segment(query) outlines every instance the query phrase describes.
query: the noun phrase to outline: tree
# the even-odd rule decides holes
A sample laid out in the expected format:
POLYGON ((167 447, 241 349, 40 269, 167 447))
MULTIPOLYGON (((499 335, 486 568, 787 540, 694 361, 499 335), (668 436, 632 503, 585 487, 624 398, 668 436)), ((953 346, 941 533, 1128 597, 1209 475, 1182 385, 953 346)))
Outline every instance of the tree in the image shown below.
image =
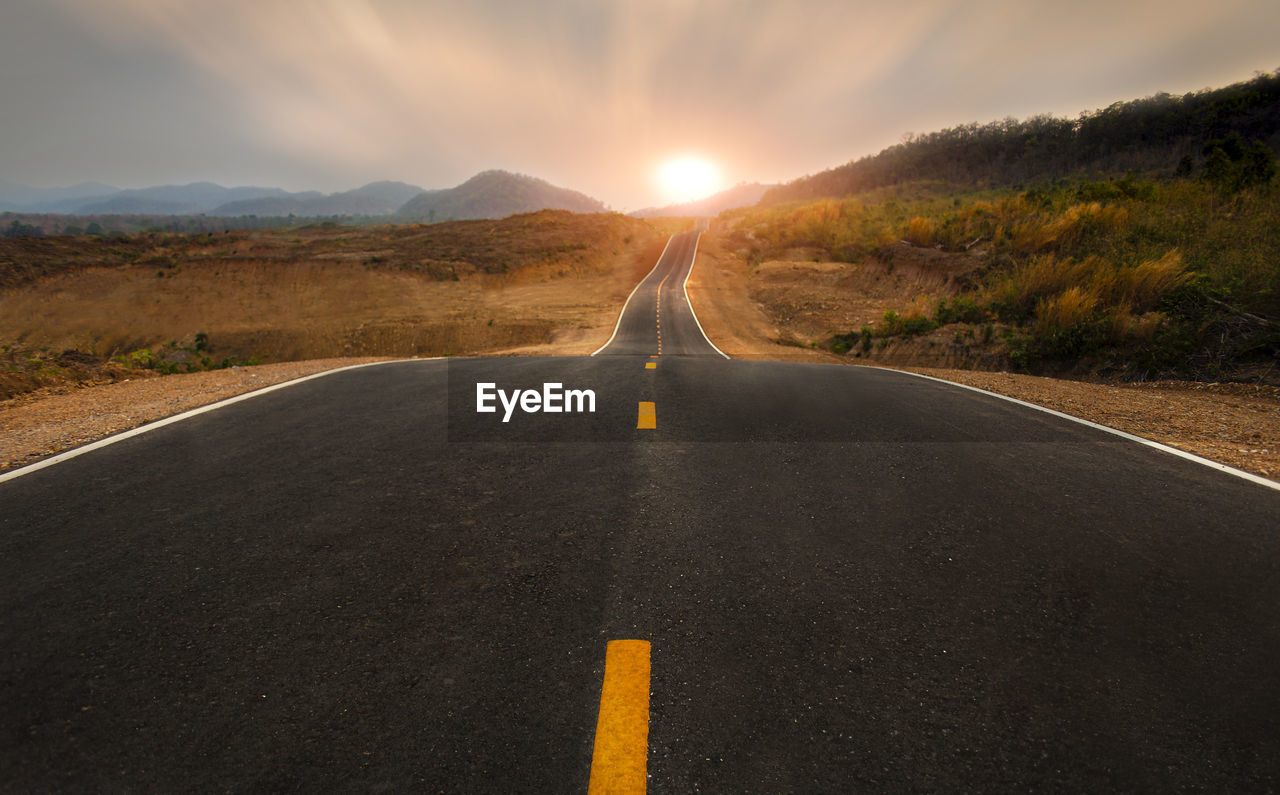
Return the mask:
POLYGON ((1234 180, 1234 169, 1230 158, 1221 146, 1214 146, 1209 151, 1204 166, 1203 176, 1206 181, 1219 188, 1230 188, 1234 180))
POLYGON ((1206 144, 1207 158, 1204 165, 1203 177, 1216 187, 1234 192, 1251 187, 1268 185, 1276 178, 1277 166, 1275 154, 1263 141, 1254 140, 1247 148, 1238 134, 1206 144))
POLYGON ((1209 156, 1214 148, 1221 149, 1232 162, 1240 161, 1246 152, 1244 142, 1239 132, 1233 131, 1223 138, 1206 141, 1201 152, 1209 156))
POLYGON ((1264 142, 1255 140, 1244 154, 1240 168, 1239 181, 1241 187, 1262 186, 1268 185, 1275 179, 1277 172, 1277 165, 1275 153, 1264 142))
POLYGON ((43 230, 37 226, 23 223, 17 220, 13 220, 9 227, 4 231, 4 236, 9 237, 38 237, 43 235, 43 230))

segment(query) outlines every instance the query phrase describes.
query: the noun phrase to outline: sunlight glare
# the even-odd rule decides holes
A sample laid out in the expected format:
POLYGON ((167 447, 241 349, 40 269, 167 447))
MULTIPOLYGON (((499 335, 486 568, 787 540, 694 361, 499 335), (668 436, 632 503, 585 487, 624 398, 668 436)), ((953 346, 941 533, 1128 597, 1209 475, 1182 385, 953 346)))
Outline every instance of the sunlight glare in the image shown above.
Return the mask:
POLYGON ((720 187, 721 176, 718 167, 709 160, 699 157, 682 157, 667 161, 661 165, 657 175, 657 181, 668 201, 675 203, 687 202, 701 199, 717 191, 720 187))

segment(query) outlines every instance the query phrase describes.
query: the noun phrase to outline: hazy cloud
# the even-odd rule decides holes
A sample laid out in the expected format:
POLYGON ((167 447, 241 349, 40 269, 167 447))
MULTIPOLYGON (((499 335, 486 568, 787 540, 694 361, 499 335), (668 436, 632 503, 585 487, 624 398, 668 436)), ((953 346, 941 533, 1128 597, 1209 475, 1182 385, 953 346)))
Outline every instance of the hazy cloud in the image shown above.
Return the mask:
POLYGON ((384 177, 444 188, 490 166, 527 172, 595 195, 619 208, 660 202, 651 179, 659 161, 676 153, 700 152, 720 161, 729 180, 783 180, 874 152, 912 130, 918 132, 962 122, 1046 112, 1069 114, 1161 90, 1176 92, 1223 84, 1280 66, 1280 5, 1271 0, 1075 3, 918 0, 890 2, 718 1, 424 3, 401 0, 226 0, 191 4, 172 0, 59 0, 40 4, 19 2, 0 35, 0 69, 23 77, 1 88, 0 177, 44 183, 99 179, 135 185, 201 179, 335 190, 384 177))

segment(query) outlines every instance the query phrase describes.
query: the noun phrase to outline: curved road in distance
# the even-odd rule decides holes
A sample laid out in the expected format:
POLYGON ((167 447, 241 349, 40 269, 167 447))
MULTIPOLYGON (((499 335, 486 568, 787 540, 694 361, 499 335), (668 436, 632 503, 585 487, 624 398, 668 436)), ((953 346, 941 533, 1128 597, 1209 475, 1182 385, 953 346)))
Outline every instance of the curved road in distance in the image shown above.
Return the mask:
POLYGON ((612 342, 596 357, 409 361, 348 370, 220 408, 0 484, 0 693, 4 742, 0 777, 10 789, 374 789, 581 791, 587 787, 607 641, 628 638, 652 642, 648 771, 652 791, 824 791, 928 789, 1268 790, 1280 775, 1280 492, 996 397, 888 371, 857 367, 729 361, 702 345, 680 311, 683 240, 670 243, 661 294, 634 293, 612 342), (476 384, 512 389, 555 383, 596 393, 595 413, 476 413, 476 384), (656 428, 636 428, 639 403, 655 404, 656 428), (665 351, 655 355, 660 314, 665 351))
POLYGON ((688 298, 685 284, 692 270, 699 236, 696 232, 673 235, 654 268, 637 286, 629 296, 610 340, 592 355, 625 355, 714 356, 728 358, 707 339, 697 320, 688 298))

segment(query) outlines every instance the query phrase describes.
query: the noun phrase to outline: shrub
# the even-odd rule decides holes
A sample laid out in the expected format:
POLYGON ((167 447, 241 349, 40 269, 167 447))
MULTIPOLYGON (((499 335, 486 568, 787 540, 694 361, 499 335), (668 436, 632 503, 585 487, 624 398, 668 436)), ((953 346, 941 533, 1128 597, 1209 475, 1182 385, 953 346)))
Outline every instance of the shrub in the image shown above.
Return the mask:
POLYGON ((966 296, 958 296, 949 301, 945 298, 939 299, 934 308, 934 321, 939 327, 953 323, 979 323, 986 319, 987 311, 974 298, 966 296))
POLYGON ((878 329, 879 336, 916 336, 934 330, 938 325, 927 317, 917 314, 905 316, 899 315, 895 310, 887 310, 884 314, 878 329))

